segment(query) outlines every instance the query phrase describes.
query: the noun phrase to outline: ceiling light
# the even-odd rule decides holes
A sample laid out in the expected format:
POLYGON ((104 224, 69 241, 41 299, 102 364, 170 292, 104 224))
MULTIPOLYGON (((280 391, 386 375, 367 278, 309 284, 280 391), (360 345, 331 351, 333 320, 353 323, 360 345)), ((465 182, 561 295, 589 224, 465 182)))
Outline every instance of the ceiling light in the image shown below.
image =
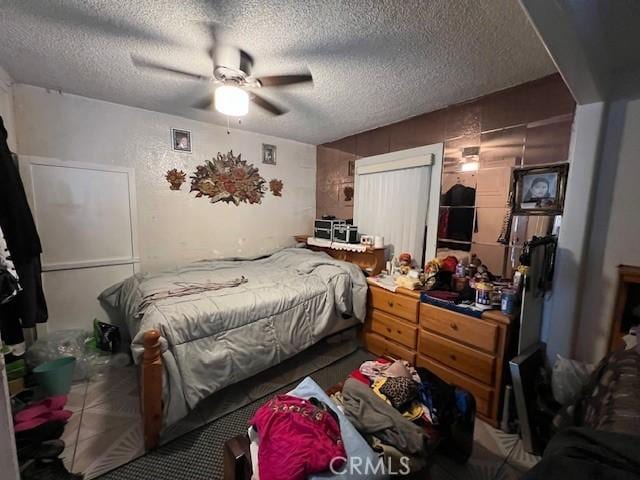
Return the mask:
POLYGON ((479 168, 479 162, 475 161, 473 162, 466 162, 461 164, 461 171, 466 172, 473 171, 477 171, 479 168))
POLYGON ((222 85, 215 90, 214 98, 215 102, 215 109, 219 112, 229 116, 243 116, 248 113, 249 101, 249 96, 247 92, 235 86, 226 85, 222 85))

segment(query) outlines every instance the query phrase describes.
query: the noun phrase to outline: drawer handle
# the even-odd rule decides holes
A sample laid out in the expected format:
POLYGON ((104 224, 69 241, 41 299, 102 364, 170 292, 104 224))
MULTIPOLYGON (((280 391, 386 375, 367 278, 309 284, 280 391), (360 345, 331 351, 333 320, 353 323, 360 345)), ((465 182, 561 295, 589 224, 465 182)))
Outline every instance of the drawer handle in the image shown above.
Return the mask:
POLYGON ((451 322, 450 325, 450 326, 453 330, 457 330, 458 328, 457 324, 455 322, 451 322))
POLYGON ((457 360, 456 355, 452 354, 450 354, 450 357, 452 361, 456 361, 457 360))
POLYGON ((388 327, 387 326, 387 331, 388 333, 392 333, 392 329, 388 327))
POLYGON ((394 306, 394 302, 393 301, 389 301, 387 302, 389 306, 389 307, 393 307, 394 306))

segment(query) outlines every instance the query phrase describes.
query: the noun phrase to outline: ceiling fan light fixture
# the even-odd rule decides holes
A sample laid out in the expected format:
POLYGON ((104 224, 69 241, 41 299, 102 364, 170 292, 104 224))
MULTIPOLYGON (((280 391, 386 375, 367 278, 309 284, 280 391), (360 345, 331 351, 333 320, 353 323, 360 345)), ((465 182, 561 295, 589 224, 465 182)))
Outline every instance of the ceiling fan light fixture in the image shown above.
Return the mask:
POLYGON ((215 109, 224 115, 238 117, 247 115, 249 106, 249 94, 245 91, 238 87, 229 85, 222 85, 215 90, 214 97, 215 109))

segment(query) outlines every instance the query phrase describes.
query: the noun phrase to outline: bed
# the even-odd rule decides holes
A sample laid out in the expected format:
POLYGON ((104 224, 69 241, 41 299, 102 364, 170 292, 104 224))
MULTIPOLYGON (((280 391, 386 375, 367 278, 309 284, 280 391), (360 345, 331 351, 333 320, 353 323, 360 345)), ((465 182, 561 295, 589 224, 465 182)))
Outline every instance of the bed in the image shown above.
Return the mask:
POLYGON ((281 362, 313 345, 325 337, 363 321, 366 314, 367 284, 362 271, 353 264, 336 260, 324 253, 298 248, 286 248, 266 257, 246 260, 239 259, 202 261, 159 273, 143 273, 137 274, 105 290, 100 296, 101 302, 117 312, 126 325, 131 338, 131 349, 135 363, 141 364, 141 403, 144 422, 145 445, 148 449, 157 446, 161 429, 181 419, 203 399, 225 387, 245 379, 281 362))

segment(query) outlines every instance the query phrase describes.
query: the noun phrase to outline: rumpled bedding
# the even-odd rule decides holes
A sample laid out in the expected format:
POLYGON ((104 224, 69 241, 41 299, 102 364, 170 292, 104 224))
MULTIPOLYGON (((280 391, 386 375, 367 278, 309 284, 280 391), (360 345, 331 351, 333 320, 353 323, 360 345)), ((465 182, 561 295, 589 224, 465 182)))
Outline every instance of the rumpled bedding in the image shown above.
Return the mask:
POLYGON ((126 322, 132 341, 132 352, 136 363, 142 357, 144 332, 156 328, 161 334, 164 368, 164 427, 184 417, 201 400, 220 389, 247 378, 281 362, 311 346, 329 334, 352 325, 354 318, 362 322, 366 314, 367 285, 363 272, 353 264, 336 260, 324 253, 297 248, 286 248, 264 258, 252 260, 216 260, 199 262, 160 273, 145 273, 137 274, 105 290, 98 298, 110 307, 119 311, 126 322), (235 287, 201 291, 192 295, 164 298, 148 304, 141 319, 136 317, 143 299, 181 283, 198 284, 229 282, 243 276, 248 281, 235 287))

